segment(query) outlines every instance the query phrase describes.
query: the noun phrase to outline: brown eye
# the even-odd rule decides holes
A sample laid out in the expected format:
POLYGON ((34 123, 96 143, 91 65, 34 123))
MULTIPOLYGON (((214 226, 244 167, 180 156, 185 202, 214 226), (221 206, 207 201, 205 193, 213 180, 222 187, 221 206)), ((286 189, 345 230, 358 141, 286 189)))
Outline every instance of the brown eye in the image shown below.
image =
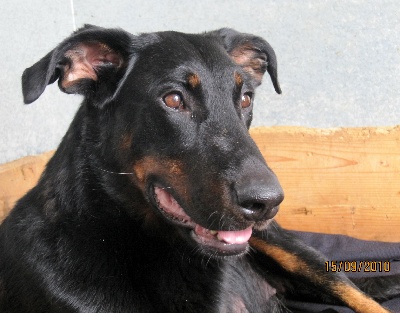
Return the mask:
POLYGON ((241 106, 242 108, 246 108, 250 106, 251 105, 252 95, 250 93, 246 93, 242 95, 241 100, 241 106))
POLYGON ((164 103, 169 107, 175 109, 182 109, 184 106, 183 100, 181 96, 182 95, 180 95, 176 93, 170 93, 163 98, 164 103))

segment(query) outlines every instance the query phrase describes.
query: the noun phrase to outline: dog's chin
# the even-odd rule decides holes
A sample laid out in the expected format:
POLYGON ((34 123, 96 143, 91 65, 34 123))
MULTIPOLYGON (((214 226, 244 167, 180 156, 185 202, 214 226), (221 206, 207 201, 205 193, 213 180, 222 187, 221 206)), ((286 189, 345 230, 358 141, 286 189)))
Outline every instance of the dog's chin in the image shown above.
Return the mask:
POLYGON ((189 216, 166 188, 151 185, 149 188, 150 198, 156 209, 162 216, 166 220, 177 228, 178 232, 192 244, 196 246, 195 250, 214 257, 229 256, 237 256, 246 253, 249 247, 248 241, 251 237, 254 225, 249 226, 245 229, 232 231, 214 230, 207 229, 197 223, 189 216))

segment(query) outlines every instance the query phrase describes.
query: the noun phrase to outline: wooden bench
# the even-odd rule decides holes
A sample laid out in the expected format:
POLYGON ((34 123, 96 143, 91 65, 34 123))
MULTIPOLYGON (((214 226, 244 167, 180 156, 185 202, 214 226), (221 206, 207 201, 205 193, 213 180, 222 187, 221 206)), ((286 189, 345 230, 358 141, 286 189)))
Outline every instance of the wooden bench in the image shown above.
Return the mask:
MULTIPOLYGON (((268 163, 278 176, 285 192, 285 198, 277 218, 281 225, 288 229, 348 235, 361 239, 394 242, 400 242, 400 126, 394 127, 318 129, 295 127, 264 127, 251 129, 251 134, 268 163)), ((48 152, 37 156, 26 157, 0 166, 0 222, 5 217, 19 198, 35 185, 48 160, 54 152, 48 152)))

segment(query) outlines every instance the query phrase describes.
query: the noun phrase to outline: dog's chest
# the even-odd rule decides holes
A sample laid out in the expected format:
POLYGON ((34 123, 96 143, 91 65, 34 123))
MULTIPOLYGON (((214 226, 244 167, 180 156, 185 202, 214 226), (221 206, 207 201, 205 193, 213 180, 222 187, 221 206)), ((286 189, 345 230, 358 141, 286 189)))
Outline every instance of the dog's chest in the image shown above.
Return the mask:
POLYGON ((174 260, 175 267, 151 266, 152 270, 146 271, 145 279, 149 279, 150 272, 152 280, 148 285, 153 286, 149 292, 152 304, 155 305, 161 300, 159 309, 165 312, 184 312, 201 313, 205 312, 216 313, 257 313, 276 312, 277 302, 275 294, 276 290, 269 285, 261 275, 257 273, 246 257, 237 258, 233 257, 221 261, 197 264, 196 260, 192 259, 190 263, 179 260, 174 260))
POLYGON ((275 295, 276 291, 273 287, 266 282, 265 279, 255 272, 251 265, 244 259, 231 263, 227 264, 224 269, 224 273, 222 277, 221 288, 219 296, 220 307, 218 313, 255 313, 274 312, 278 305, 275 295))

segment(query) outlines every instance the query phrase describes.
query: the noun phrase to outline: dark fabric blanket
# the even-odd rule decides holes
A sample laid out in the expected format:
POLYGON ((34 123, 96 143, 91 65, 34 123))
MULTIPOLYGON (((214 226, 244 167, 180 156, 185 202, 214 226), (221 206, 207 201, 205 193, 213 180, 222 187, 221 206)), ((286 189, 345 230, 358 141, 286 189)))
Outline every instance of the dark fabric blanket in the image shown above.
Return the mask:
MULTIPOLYGON (((375 276, 382 276, 395 275, 398 277, 400 286, 400 243, 393 243, 359 240, 354 238, 342 235, 333 235, 305 232, 301 232, 293 231, 292 233, 303 240, 309 245, 322 252, 327 258, 334 262, 327 265, 332 266, 337 266, 336 270, 340 268, 349 277, 359 278, 375 276), (351 266, 357 266, 357 270, 352 271, 351 266)), ((294 301, 288 301, 286 305, 297 312, 340 313, 355 313, 350 309, 338 306, 327 305, 323 305, 315 303, 309 303, 294 301)), ((383 302, 382 305, 395 313, 400 313, 400 297, 383 302)))

